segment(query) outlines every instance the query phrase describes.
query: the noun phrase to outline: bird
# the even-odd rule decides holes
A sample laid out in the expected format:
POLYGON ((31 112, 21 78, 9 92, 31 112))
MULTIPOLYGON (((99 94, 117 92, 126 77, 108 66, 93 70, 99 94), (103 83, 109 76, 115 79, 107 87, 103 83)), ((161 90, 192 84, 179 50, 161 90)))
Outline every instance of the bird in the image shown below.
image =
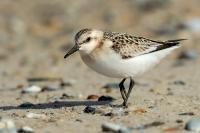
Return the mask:
POLYGON ((153 67, 157 64, 168 54, 175 49, 180 47, 180 42, 187 39, 179 39, 163 41, 157 41, 145 38, 145 37, 131 35, 126 33, 112 32, 89 28, 85 28, 77 32, 75 36, 75 45, 65 54, 64 58, 66 58, 78 51, 79 51, 81 57, 84 63, 89 67, 98 73, 102 74, 109 77, 122 79, 119 84, 120 92, 123 100, 122 107, 128 107, 128 99, 133 88, 135 84, 134 80, 137 76, 141 75, 153 67), (124 88, 124 82, 128 79, 130 79, 130 83, 128 89, 124 88))

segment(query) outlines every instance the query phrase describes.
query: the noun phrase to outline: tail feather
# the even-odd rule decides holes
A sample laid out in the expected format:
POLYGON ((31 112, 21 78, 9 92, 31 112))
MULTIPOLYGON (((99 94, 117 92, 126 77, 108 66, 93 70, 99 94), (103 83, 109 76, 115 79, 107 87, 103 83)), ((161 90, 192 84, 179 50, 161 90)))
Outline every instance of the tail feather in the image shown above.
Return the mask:
POLYGON ((168 40, 162 43, 165 44, 172 44, 176 45, 180 43, 180 41, 183 41, 188 39, 177 39, 173 40, 168 40))
POLYGON ((162 45, 156 46, 158 47, 154 50, 150 52, 154 52, 166 49, 174 46, 179 46, 177 45, 181 42, 179 41, 188 40, 186 39, 176 39, 174 40, 169 40, 162 42, 158 42, 162 45))

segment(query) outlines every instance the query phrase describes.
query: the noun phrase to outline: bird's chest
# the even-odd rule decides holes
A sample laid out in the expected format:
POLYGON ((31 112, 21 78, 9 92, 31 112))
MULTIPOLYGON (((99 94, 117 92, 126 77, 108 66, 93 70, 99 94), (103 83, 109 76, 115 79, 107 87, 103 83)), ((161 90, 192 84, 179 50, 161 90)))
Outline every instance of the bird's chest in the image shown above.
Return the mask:
POLYGON ((97 53, 88 55, 80 52, 81 57, 82 59, 85 63, 87 65, 94 70, 105 75, 112 77, 112 75, 113 75, 117 74, 119 70, 118 67, 120 65, 118 65, 120 61, 119 62, 119 57, 116 55, 111 52, 113 51, 105 51, 102 53, 97 53))
POLYGON ((95 51, 89 54, 87 54, 80 52, 81 57, 84 62, 89 66, 101 65, 102 63, 102 65, 106 63, 106 64, 112 60, 112 58, 109 51, 104 50, 102 51, 95 51))

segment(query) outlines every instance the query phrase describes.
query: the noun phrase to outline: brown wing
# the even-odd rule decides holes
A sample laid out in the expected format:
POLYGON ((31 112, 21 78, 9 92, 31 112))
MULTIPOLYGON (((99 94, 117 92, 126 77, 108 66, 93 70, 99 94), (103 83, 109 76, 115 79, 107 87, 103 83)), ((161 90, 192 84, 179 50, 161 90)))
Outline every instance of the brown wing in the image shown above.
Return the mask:
POLYGON ((158 41, 156 41, 148 39, 141 37, 137 37, 126 34, 116 34, 116 35, 109 38, 110 39, 112 40, 113 44, 112 48, 113 50, 121 55, 123 59, 131 58, 137 56, 154 52, 161 50, 178 45, 180 43, 178 42, 186 39, 169 40, 164 42, 158 41))

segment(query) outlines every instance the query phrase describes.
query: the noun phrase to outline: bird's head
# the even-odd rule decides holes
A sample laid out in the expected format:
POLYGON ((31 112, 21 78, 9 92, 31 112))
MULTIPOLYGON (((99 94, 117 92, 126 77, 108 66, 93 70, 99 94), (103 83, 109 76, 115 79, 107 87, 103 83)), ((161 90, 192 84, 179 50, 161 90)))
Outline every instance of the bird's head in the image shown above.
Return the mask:
POLYGON ((101 39, 102 41, 103 37, 103 32, 99 30, 87 29, 83 29, 79 31, 75 36, 75 44, 73 48, 67 52, 67 54, 63 57, 66 58, 77 51, 80 51, 86 54, 90 54, 97 46, 101 39))

